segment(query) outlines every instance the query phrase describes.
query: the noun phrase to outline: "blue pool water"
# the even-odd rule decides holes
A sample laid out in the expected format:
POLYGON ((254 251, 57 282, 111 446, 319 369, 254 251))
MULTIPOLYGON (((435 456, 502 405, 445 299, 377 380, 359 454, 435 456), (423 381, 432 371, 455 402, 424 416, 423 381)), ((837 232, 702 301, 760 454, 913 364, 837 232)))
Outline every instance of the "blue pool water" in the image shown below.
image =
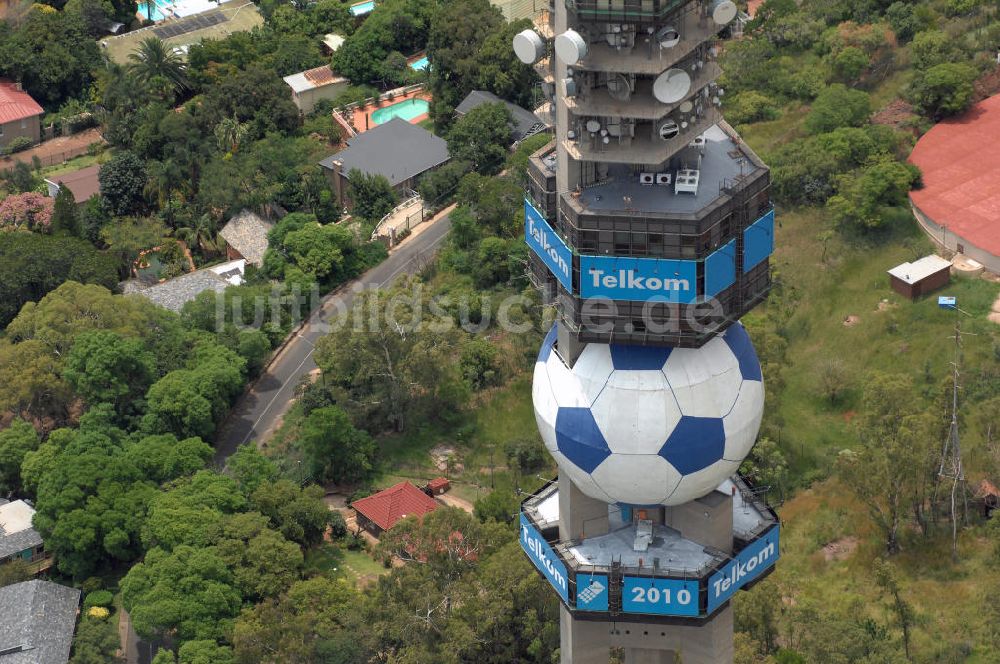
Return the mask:
MULTIPOLYGON (((151 19, 154 21, 162 21, 165 17, 161 11, 159 5, 154 0, 152 7, 151 19)), ((140 2, 138 5, 138 16, 144 19, 150 18, 150 14, 147 13, 147 2, 140 2)))
POLYGON ((426 55, 413 62, 409 65, 412 69, 417 70, 426 70, 429 66, 429 61, 426 55))
POLYGON ((428 113, 429 108, 429 104, 425 99, 411 98, 376 110, 371 114, 371 119, 376 125, 385 123, 394 118, 399 117, 407 121, 428 113))
POLYGON ((368 1, 352 5, 349 10, 353 16, 360 16, 365 15, 373 11, 375 4, 375 0, 368 0, 368 1))

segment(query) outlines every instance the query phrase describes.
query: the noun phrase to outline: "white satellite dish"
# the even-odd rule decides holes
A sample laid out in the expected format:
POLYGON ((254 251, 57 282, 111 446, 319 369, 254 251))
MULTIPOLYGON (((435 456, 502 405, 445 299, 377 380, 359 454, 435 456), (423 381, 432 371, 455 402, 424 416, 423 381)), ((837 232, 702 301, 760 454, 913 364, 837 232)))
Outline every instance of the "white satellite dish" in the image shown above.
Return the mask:
POLYGON ((738 10, 736 4, 731 0, 714 0, 711 4, 711 15, 714 22, 719 25, 726 25, 736 18, 738 10))
POLYGON ((691 84, 691 79, 688 73, 680 69, 672 68, 664 72, 657 77, 653 84, 653 94, 656 99, 665 104, 675 103, 681 100, 687 95, 690 90, 691 84))
POLYGON ((586 122, 586 128, 588 132, 593 133, 600 131, 601 127, 600 122, 594 119, 591 119, 586 122))
POLYGON ((616 73, 607 82, 607 87, 609 95, 614 99, 618 101, 629 101, 632 91, 628 77, 620 73, 616 73))
POLYGON ((693 110, 694 106, 691 101, 686 100, 682 102, 678 107, 681 113, 688 114, 693 110))
POLYGON ((668 120, 659 126, 658 132, 661 139, 668 140, 677 136, 680 130, 677 123, 672 120, 668 120))
POLYGON ((573 65, 586 56, 588 51, 587 43, 580 34, 573 30, 569 30, 557 36, 555 40, 555 51, 557 56, 567 65, 573 65))
POLYGON ((667 49, 676 46, 680 40, 680 34, 678 30, 672 26, 664 26, 657 31, 655 37, 661 49, 667 49))
POLYGON ((525 64, 533 64, 542 58, 545 53, 545 46, 543 40, 537 33, 530 29, 527 29, 513 36, 513 49, 517 58, 525 64))

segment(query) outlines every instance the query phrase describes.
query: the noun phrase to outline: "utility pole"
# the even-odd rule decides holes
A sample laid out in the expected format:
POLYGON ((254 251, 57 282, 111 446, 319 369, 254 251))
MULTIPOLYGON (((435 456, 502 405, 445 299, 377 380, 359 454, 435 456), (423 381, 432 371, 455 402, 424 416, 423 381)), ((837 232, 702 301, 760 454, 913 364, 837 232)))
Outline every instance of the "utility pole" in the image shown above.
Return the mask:
POLYGON ((950 512, 952 527, 952 560, 958 562, 956 496, 960 483, 963 489, 963 510, 965 502, 964 471, 962 464, 958 420, 958 396, 960 376, 961 348, 962 331, 960 314, 968 316, 968 314, 957 307, 956 298, 943 296, 939 298, 939 307, 956 311, 954 340, 955 344, 955 356, 952 365, 953 388, 952 393, 952 414, 950 428, 944 444, 939 472, 939 477, 951 480, 950 512))

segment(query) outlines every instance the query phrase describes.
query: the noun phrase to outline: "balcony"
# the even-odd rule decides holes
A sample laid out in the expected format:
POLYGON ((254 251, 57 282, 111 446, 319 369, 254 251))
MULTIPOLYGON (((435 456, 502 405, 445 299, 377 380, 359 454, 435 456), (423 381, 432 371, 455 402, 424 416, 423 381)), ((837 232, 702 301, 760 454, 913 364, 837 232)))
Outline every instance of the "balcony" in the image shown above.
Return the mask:
MULTIPOLYGON (((578 116, 617 117, 651 120, 659 120, 678 107, 683 101, 670 104, 661 103, 652 94, 654 78, 644 78, 637 81, 634 91, 628 101, 615 100, 609 93, 606 87, 593 88, 575 97, 566 97, 566 104, 571 113, 578 116)), ((722 72, 720 67, 714 62, 707 62, 692 78, 691 90, 700 90, 718 78, 722 72)))
POLYGON ((674 47, 663 49, 647 34, 636 35, 636 43, 631 51, 623 51, 609 45, 604 41, 590 44, 587 56, 573 66, 578 70, 630 73, 649 75, 657 75, 684 59, 700 45, 707 41, 712 40, 721 28, 709 19, 700 17, 696 4, 679 16, 675 25, 682 38, 674 47))
POLYGON ((678 136, 670 140, 662 140, 656 132, 658 127, 653 123, 644 123, 635 127, 634 136, 610 137, 609 143, 604 143, 599 133, 592 138, 581 125, 575 129, 581 137, 576 140, 568 140, 562 141, 570 157, 579 160, 612 163, 657 166, 664 163, 706 130, 721 120, 721 114, 713 105, 706 112, 678 136))
POLYGON ((567 0, 567 7, 581 18, 611 22, 636 22, 643 21, 650 22, 664 17, 690 3, 695 9, 698 5, 690 0, 567 0))

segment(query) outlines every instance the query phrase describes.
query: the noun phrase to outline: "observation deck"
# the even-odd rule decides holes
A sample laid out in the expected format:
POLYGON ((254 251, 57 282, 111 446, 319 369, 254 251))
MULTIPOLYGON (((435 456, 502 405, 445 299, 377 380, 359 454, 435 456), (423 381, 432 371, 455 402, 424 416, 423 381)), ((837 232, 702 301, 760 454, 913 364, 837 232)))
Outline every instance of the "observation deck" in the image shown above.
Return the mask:
POLYGON ((522 503, 520 543, 540 573, 553 585, 566 607, 578 617, 596 620, 648 620, 650 615, 687 620, 705 620, 725 604, 737 589, 748 588, 770 573, 779 556, 779 524, 775 513, 744 479, 737 475, 724 482, 717 490, 685 506, 674 508, 608 506, 607 532, 573 541, 559 540, 560 503, 558 482, 551 482, 522 503), (732 551, 728 551, 686 538, 684 532, 691 510, 711 513, 713 519, 731 519, 732 551))

